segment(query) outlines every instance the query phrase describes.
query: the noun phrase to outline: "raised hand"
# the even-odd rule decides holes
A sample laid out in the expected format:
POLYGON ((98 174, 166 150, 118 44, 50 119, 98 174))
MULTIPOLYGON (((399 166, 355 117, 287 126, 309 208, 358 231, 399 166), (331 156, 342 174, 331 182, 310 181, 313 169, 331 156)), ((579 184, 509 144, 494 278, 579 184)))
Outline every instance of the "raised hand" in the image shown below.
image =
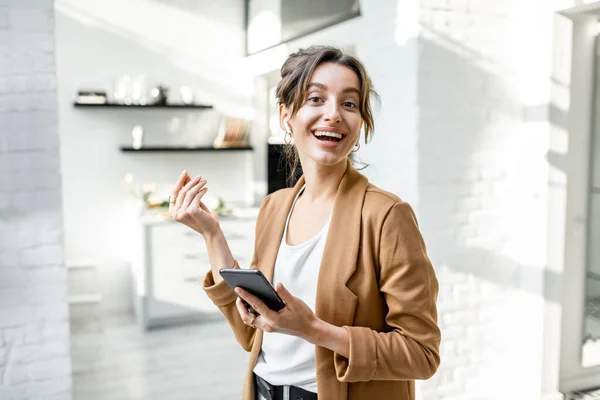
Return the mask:
POLYGON ((202 198, 208 189, 206 186, 207 181, 200 176, 198 176, 192 179, 187 171, 183 171, 174 188, 169 203, 169 214, 172 219, 185 225, 191 228, 205 237, 215 234, 220 228, 218 222, 203 202, 202 198))

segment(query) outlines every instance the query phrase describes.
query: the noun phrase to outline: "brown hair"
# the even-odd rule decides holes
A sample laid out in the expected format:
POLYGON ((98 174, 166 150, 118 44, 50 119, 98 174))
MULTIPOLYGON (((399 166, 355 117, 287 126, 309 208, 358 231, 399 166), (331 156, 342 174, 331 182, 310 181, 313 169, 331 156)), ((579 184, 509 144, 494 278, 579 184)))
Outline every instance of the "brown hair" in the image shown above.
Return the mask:
MULTIPOLYGON (((379 97, 374 90, 370 79, 363 64, 355 57, 345 53, 336 47, 328 46, 311 46, 306 49, 301 49, 295 53, 290 54, 281 68, 281 79, 276 88, 276 102, 292 108, 290 118, 294 116, 302 106, 314 70, 321 64, 327 62, 345 66, 354 71, 358 77, 360 85, 360 99, 358 107, 361 116, 364 122, 365 145, 373 136, 374 124, 373 115, 371 107, 371 95, 379 101, 379 97)), ((284 145, 284 154, 290 170, 288 179, 292 182, 297 178, 295 175, 300 162, 296 147, 292 145, 284 145)), ((353 160, 353 153, 348 156, 353 160)))

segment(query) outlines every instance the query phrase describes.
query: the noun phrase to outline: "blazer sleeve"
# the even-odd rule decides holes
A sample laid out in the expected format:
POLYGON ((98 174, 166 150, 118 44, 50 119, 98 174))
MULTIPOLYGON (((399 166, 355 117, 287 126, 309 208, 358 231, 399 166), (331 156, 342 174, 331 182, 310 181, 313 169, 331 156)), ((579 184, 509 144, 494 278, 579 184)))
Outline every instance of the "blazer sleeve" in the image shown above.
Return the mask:
POLYGON ((429 379, 436 371, 440 363, 439 348, 442 335, 437 324, 437 304, 438 284, 433 267, 426 253, 426 249, 412 209, 408 203, 400 202, 393 205, 385 219, 381 231, 379 253, 380 276, 379 285, 388 307, 386 323, 393 330, 386 332, 379 332, 366 327, 344 326, 349 334, 349 359, 335 353, 334 358, 337 379, 343 382, 352 382, 376 380, 402 380, 429 379))
MULTIPOLYGON (((242 320, 237 309, 236 304, 237 296, 224 280, 215 285, 212 273, 212 271, 208 271, 203 282, 203 288, 207 295, 220 310, 225 317, 231 328, 237 341, 238 341, 244 350, 250 351, 253 345, 255 336, 257 329, 246 325, 242 320)), ((257 242, 263 228, 264 210, 270 196, 269 194, 262 202, 257 219, 255 235, 255 246, 253 258, 249 269, 257 269, 257 242)), ((233 268, 241 268, 235 259, 233 268)))

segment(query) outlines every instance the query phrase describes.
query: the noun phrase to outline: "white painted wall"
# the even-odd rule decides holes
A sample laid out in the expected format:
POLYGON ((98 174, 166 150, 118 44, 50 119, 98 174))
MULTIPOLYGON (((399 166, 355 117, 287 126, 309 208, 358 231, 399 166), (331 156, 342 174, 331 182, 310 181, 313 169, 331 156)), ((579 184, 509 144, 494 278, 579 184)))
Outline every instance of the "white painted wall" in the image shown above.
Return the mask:
POLYGON ((120 145, 131 145, 131 130, 134 125, 141 125, 145 128, 144 144, 186 144, 191 140, 197 144, 211 144, 216 135, 221 114, 253 117, 249 102, 252 87, 239 64, 243 56, 243 2, 237 0, 211 1, 130 1, 56 0, 56 28, 58 85, 62 170, 64 175, 64 212, 67 261, 92 260, 98 262, 101 291, 104 295, 103 308, 109 311, 122 311, 129 308, 127 267, 133 235, 127 206, 132 199, 120 185, 125 173, 132 173, 136 184, 154 182, 165 199, 183 169, 187 169, 192 175, 201 174, 208 179, 209 196, 221 196, 229 203, 244 202, 252 188, 252 155, 248 153, 177 153, 123 154, 118 149, 120 145), (190 86, 195 89, 198 101, 214 105, 216 109, 206 111, 94 109, 72 108, 77 89, 94 88, 112 91, 115 80, 123 73, 146 75, 149 83, 159 82, 171 88, 172 101, 179 101, 178 87, 190 86), (172 136, 166 132, 173 117, 181 118, 181 132, 172 136))
POLYGON ((69 356, 68 310, 66 303, 67 282, 64 268, 63 233, 61 189, 54 52, 54 16, 52 0, 41 0, 33 2, 7 1, 0 3, 0 398, 4 400, 66 400, 71 398, 71 366, 69 356))

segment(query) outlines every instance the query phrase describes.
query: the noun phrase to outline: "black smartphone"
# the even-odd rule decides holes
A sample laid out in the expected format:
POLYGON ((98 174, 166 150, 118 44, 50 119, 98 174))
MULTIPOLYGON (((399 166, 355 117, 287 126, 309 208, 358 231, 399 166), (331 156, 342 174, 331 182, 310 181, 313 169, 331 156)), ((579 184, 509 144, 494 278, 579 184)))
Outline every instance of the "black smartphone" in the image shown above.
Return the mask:
MULTIPOLYGON (((220 274, 229 286, 233 289, 240 287, 262 300, 268 308, 275 311, 279 311, 286 306, 285 304, 269 281, 260 271, 252 269, 232 269, 226 268, 220 270, 220 274)), ((246 301, 242 299, 249 311, 259 316, 259 313, 250 306, 246 301)))

